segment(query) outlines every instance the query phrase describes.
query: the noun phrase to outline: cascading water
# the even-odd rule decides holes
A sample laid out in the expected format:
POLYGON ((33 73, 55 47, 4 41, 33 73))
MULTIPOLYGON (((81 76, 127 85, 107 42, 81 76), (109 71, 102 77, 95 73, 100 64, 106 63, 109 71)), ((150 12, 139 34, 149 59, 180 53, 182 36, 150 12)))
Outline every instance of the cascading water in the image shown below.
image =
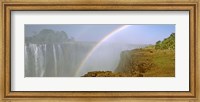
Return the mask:
POLYGON ((56 50, 54 44, 53 45, 53 50, 54 62, 54 68, 55 76, 57 76, 57 59, 56 50))
POLYGON ((92 45, 87 45, 89 46, 83 47, 80 43, 76 43, 48 44, 35 44, 27 43, 24 48, 25 60, 25 77, 68 77, 73 76, 81 61, 92 47, 92 45))
POLYGON ((131 45, 107 44, 103 45, 96 50, 87 61, 83 66, 80 73, 76 76, 75 74, 83 60, 95 45, 97 43, 69 42, 68 43, 42 44, 38 44, 26 43, 24 48, 25 60, 25 77, 66 77, 81 76, 85 74, 89 71, 99 71, 103 70, 105 71, 107 70, 114 71, 118 64, 120 59, 120 53, 125 50, 129 50, 137 47, 139 46, 131 45))

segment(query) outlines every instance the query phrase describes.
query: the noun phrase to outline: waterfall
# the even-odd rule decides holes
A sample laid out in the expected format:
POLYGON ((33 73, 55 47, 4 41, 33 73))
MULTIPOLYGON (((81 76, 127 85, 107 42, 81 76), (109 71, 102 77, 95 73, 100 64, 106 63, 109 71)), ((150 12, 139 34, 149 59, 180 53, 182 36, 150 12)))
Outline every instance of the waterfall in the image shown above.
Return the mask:
POLYGON ((27 74, 28 70, 28 67, 29 63, 28 65, 29 61, 28 58, 29 60, 27 52, 27 46, 24 46, 24 58, 25 64, 24 62, 25 66, 24 65, 25 69, 25 76, 27 76, 28 72, 27 74))
MULTIPOLYGON (((57 43, 51 44, 53 43, 45 44, 44 43, 40 44, 26 43, 24 48, 25 70, 25 77, 73 77, 84 59, 85 59, 88 54, 95 45, 97 43, 70 42, 68 43, 57 43)), ((117 66, 119 62, 120 56, 121 51, 126 50, 130 50, 136 48, 135 45, 129 45, 109 44, 105 44, 100 47, 95 51, 80 70, 81 71, 78 76, 81 76, 85 74, 90 71, 98 71, 105 70, 114 71, 117 66)))
POLYGON ((55 76, 57 76, 57 59, 55 46, 53 43, 53 50, 54 62, 54 68, 55 76))
POLYGON ((82 46, 79 44, 74 43, 58 44, 35 44, 27 43, 24 48, 25 68, 25 77, 66 77, 73 76, 78 66, 82 60, 85 56, 87 52, 91 49, 92 46, 87 46, 84 48, 88 50, 84 50, 83 46, 82 46))

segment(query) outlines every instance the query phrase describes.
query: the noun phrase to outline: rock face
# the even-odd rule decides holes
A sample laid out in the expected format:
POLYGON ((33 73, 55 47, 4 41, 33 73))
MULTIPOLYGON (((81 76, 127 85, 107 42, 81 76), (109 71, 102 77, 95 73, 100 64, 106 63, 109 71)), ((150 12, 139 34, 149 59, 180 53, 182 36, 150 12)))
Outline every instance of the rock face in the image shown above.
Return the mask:
POLYGON ((132 65, 133 61, 132 63, 133 58, 131 57, 133 57, 130 53, 130 51, 123 51, 120 55, 120 59, 119 64, 116 70, 116 72, 124 72, 129 71, 127 70, 131 68, 134 72, 136 70, 134 65, 132 65))
POLYGON ((150 69, 153 65, 153 64, 151 60, 148 56, 152 54, 150 53, 154 53, 153 52, 152 50, 138 49, 133 49, 135 50, 127 51, 123 51, 120 56, 121 56, 121 59, 119 64, 115 71, 116 72, 132 73, 140 73, 140 74, 144 73, 149 70, 150 70, 150 69))
POLYGON ((143 75, 142 74, 134 73, 124 73, 122 72, 114 73, 111 71, 92 71, 94 72, 89 72, 83 76, 81 77, 143 77, 143 75))

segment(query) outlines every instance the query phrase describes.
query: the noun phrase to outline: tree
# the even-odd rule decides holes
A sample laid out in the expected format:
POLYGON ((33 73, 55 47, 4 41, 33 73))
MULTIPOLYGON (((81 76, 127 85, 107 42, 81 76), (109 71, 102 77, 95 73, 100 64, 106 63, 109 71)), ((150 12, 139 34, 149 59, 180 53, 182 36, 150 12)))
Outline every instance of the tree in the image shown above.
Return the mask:
POLYGON ((175 49, 175 33, 173 33, 167 38, 166 38, 162 41, 157 41, 155 47, 155 49, 162 49, 160 50, 164 49, 168 49, 173 50, 175 49))
POLYGON ((157 41, 155 47, 155 49, 160 49, 161 43, 161 41, 157 41))

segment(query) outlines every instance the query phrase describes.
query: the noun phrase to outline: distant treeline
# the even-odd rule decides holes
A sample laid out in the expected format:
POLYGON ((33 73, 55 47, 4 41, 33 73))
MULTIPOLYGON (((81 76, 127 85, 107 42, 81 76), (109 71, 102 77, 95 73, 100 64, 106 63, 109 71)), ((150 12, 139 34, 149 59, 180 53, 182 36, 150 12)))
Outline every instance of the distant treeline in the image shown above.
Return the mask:
POLYGON ((28 43, 58 43, 67 42, 74 41, 74 38, 73 37, 71 38, 68 37, 67 33, 66 33, 63 31, 56 31, 49 29, 44 29, 42 30, 37 34, 30 37, 25 37, 25 42, 28 43))
POLYGON ((166 49, 175 50, 175 33, 173 33, 167 38, 166 38, 162 41, 157 41, 155 47, 155 49, 159 49, 163 50, 166 49))

